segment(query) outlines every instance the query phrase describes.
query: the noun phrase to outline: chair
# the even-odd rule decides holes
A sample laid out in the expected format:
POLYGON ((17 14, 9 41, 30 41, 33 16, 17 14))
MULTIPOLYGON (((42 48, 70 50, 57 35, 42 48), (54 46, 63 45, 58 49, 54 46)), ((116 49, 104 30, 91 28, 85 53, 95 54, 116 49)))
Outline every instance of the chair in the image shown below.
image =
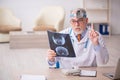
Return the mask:
POLYGON ((35 31, 47 31, 45 30, 57 31, 57 32, 63 29, 64 24, 65 14, 64 9, 60 6, 48 6, 50 7, 46 7, 41 10, 39 16, 36 21, 35 26, 33 29, 35 31))
POLYGON ((21 21, 15 17, 11 11, 9 9, 5 8, 0 8, 0 42, 9 42, 9 32, 12 31, 20 31, 21 29, 21 21))

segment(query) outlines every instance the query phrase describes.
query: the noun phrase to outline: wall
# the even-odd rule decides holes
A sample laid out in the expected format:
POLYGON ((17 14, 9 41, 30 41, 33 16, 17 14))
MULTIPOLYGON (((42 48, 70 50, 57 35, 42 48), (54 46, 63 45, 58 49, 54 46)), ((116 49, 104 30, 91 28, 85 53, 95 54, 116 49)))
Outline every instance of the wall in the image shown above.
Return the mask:
MULTIPOLYGON (((59 5, 63 7, 64 7, 66 15, 65 22, 65 27, 69 27, 70 26, 69 23, 69 11, 74 8, 83 7, 83 0, 0 0, 0 7, 6 7, 10 9, 14 12, 15 16, 17 16, 22 22, 22 24, 23 30, 28 31, 28 30, 32 30, 32 29, 34 26, 35 20, 37 17, 42 7, 52 5, 59 5)), ((120 0, 110 0, 111 2, 111 15, 110 17, 112 30, 112 34, 120 34, 120 28, 119 30, 120 22, 120 0)))
POLYGON ((120 0, 111 0, 111 19, 110 17, 111 21, 112 33, 113 34, 120 34, 120 8, 119 10, 120 6, 120 0))
POLYGON ((17 16, 22 22, 22 27, 24 31, 32 30, 32 29, 34 26, 35 21, 42 7, 46 6, 55 5, 61 6, 64 7, 66 15, 65 22, 65 27, 68 27, 69 25, 69 11, 74 8, 82 7, 83 6, 82 2, 83 4, 82 0, 0 0, 0 7, 5 7, 10 9, 14 12, 15 16, 17 16))

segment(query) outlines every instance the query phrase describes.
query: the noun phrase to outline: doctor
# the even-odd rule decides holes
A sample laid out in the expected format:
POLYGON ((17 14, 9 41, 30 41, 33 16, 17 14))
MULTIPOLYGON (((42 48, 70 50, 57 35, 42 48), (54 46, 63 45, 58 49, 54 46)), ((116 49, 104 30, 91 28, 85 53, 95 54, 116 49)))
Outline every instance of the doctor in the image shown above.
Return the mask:
POLYGON ((75 50, 76 57, 74 58, 60 57, 56 57, 56 54, 54 50, 49 49, 47 52, 47 57, 48 63, 51 67, 52 66, 58 62, 59 60, 60 68, 67 68, 67 69, 79 67, 97 67, 95 66, 106 64, 108 62, 109 58, 108 52, 106 48, 102 37, 99 33, 99 32, 96 31, 92 28, 94 27, 87 27, 88 20, 86 12, 84 9, 78 8, 79 9, 72 10, 70 13, 70 21, 71 27, 68 28, 60 32, 61 33, 66 33, 70 35, 74 50, 75 50))

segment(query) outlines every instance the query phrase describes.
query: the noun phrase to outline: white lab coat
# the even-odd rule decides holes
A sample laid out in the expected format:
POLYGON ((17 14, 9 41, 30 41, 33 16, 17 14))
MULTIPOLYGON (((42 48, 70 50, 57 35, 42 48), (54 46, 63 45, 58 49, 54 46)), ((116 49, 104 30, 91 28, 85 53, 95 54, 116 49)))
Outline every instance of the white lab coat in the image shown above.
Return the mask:
POLYGON ((88 66, 86 67, 91 66, 96 66, 100 64, 100 65, 103 64, 107 63, 109 58, 108 52, 103 41, 103 39, 101 35, 99 33, 99 46, 94 46, 90 40, 88 36, 88 32, 89 33, 87 30, 84 36, 80 42, 79 43, 71 28, 67 28, 69 29, 66 29, 60 32, 63 33, 68 33, 70 35, 73 46, 76 56, 76 57, 71 58, 63 57, 56 57, 55 61, 59 60, 60 66, 60 68, 68 68, 81 67, 88 66), (88 38, 88 43, 86 48, 85 49, 85 45, 88 38))

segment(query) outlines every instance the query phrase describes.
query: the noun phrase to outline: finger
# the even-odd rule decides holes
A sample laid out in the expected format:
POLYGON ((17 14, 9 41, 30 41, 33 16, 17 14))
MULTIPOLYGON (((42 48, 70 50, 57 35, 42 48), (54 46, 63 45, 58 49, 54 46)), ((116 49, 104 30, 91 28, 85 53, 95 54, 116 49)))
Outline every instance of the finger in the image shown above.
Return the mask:
POLYGON ((48 58, 55 58, 55 56, 49 55, 48 54, 48 58))
POLYGON ((94 31, 94 26, 92 22, 91 25, 91 30, 94 31))
POLYGON ((89 37, 91 40, 92 36, 92 31, 90 31, 89 33, 89 37))
POLYGON ((91 30, 91 36, 95 35, 94 34, 94 30, 91 30))
POLYGON ((56 56, 56 53, 52 53, 50 52, 49 51, 48 56, 56 56))
POLYGON ((56 55, 56 53, 52 52, 54 51, 48 50, 47 55, 47 57, 55 57, 56 55))
POLYGON ((94 29, 92 25, 91 30, 91 32, 92 36, 96 36, 97 33, 94 29))
POLYGON ((93 22, 91 25, 91 29, 93 29, 93 22))
POLYGON ((97 36, 96 35, 95 31, 92 31, 92 32, 93 37, 97 36))
POLYGON ((94 37, 99 36, 99 35, 95 30, 94 33, 94 37))
POLYGON ((54 50, 48 50, 47 55, 50 56, 56 56, 56 52, 55 54, 54 50))
POLYGON ((49 49, 48 52, 54 52, 54 50, 49 49))
POLYGON ((56 57, 55 56, 51 55, 46 56, 49 58, 47 59, 51 59, 56 57))
POLYGON ((89 36, 91 38, 93 38, 97 36, 97 35, 95 31, 90 31, 89 36))
POLYGON ((48 49, 48 53, 55 53, 55 51, 50 49, 49 51, 48 49))
POLYGON ((53 57, 49 57, 47 58, 51 61, 54 61, 56 59, 53 57))

